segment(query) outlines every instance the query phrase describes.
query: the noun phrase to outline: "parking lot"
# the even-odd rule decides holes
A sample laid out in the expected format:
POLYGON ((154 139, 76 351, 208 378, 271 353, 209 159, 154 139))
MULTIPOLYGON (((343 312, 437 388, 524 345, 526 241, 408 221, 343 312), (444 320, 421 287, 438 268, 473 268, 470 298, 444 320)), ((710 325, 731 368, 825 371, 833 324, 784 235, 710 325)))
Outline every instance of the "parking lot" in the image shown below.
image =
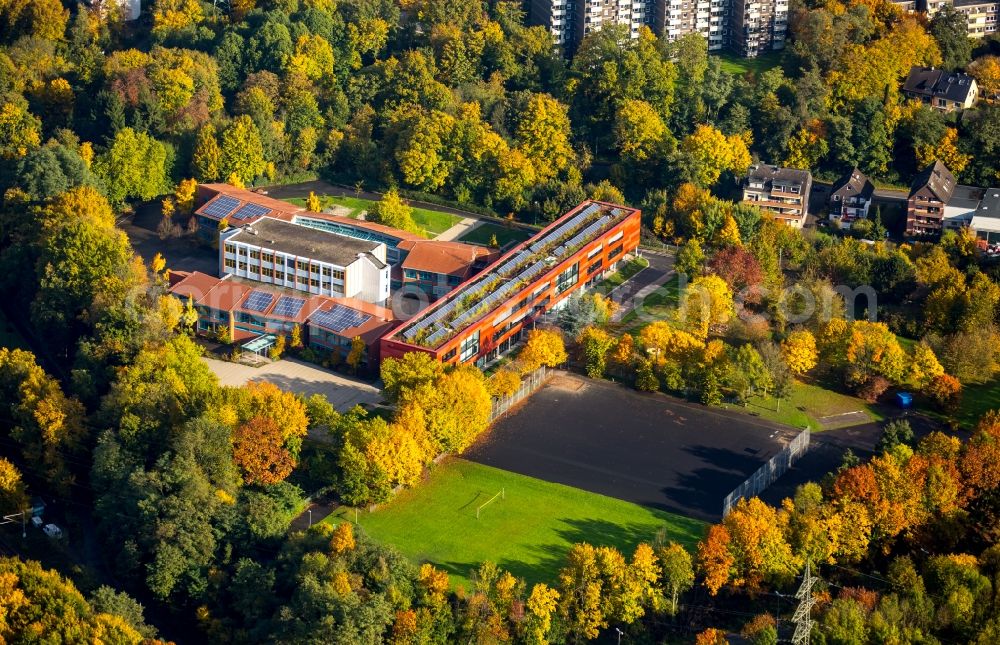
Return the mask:
POLYGON ((649 506, 711 521, 720 518, 723 498, 798 433, 796 429, 737 413, 689 404, 667 395, 642 393, 608 382, 567 375, 553 378, 518 409, 497 423, 490 433, 465 455, 473 461, 649 506))

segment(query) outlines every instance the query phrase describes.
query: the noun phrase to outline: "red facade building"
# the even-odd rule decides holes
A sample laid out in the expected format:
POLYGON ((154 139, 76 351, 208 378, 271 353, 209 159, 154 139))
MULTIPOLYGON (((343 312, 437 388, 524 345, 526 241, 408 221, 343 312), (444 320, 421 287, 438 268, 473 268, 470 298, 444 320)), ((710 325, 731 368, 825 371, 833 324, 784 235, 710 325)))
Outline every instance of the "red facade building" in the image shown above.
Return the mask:
POLYGON ((638 249, 642 216, 640 210, 588 200, 573 209, 531 238, 512 249, 473 278, 464 282, 381 340, 381 358, 398 357, 413 351, 427 352, 443 363, 475 362, 480 367, 510 350, 521 337, 522 330, 546 313, 561 306, 572 293, 590 287, 606 273, 614 270, 623 257, 638 249))

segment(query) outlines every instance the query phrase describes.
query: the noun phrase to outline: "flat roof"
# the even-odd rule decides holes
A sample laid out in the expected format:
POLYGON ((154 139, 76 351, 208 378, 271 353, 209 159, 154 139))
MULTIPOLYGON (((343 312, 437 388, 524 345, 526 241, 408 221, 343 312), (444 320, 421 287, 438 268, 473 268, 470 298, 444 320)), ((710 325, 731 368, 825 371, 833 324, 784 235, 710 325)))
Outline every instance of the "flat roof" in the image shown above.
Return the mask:
POLYGON ((251 224, 241 227, 236 233, 226 237, 225 241, 237 241, 272 250, 323 261, 346 267, 355 261, 359 255, 369 254, 377 265, 385 266, 378 258, 371 255, 382 243, 363 240, 288 222, 268 217, 264 217, 251 224))
POLYGON ((300 218, 310 218, 332 222, 359 229, 366 230, 402 240, 410 240, 419 241, 428 239, 423 236, 413 233, 381 224, 330 213, 319 213, 308 211, 295 212, 291 221, 300 218))
POLYGON ((448 340, 466 329, 483 316, 494 310, 523 289, 532 280, 536 281, 547 274, 560 260, 638 211, 632 208, 588 200, 579 205, 541 231, 512 249, 473 278, 459 286, 411 319, 397 330, 393 337, 410 344, 430 348, 439 347, 448 340))
POLYGON ((957 185, 946 205, 950 207, 974 210, 979 207, 984 192, 982 188, 962 185, 957 185))
POLYGON ((975 217, 979 217, 996 219, 1000 219, 1000 188, 995 187, 985 188, 985 193, 975 213, 975 217))

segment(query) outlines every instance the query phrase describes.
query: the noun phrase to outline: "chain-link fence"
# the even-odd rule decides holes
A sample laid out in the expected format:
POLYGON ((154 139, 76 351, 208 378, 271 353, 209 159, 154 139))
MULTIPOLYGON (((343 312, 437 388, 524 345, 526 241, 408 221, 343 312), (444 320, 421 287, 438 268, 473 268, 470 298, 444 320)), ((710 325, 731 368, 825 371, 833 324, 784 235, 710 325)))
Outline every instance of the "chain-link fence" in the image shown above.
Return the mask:
POLYGON ((501 398, 497 398, 493 400, 493 404, 491 418, 491 422, 495 421, 507 412, 515 405, 538 389, 544 382, 547 378, 550 370, 547 367, 543 366, 524 377, 518 390, 510 396, 501 398))
POLYGON ((789 469, 797 459, 807 452, 810 444, 810 431, 807 427, 778 453, 762 466, 739 486, 726 496, 723 503, 723 516, 725 517, 741 498, 750 498, 758 495, 789 469))

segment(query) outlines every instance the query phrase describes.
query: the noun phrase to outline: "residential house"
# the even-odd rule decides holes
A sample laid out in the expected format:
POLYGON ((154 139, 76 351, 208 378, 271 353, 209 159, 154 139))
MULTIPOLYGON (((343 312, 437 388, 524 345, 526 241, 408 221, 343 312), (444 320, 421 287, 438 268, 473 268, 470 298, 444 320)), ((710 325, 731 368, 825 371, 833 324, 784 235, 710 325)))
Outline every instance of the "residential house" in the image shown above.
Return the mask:
POLYGON ((776 220, 796 228, 802 228, 808 215, 808 203, 811 189, 812 177, 809 171, 764 164, 751 165, 743 182, 743 201, 759 206, 764 213, 770 215, 776 220))
POLYGON ((975 80, 969 75, 959 72, 950 72, 934 68, 912 67, 903 86, 903 93, 907 98, 919 100, 935 109, 945 112, 949 112, 971 108, 978 97, 978 87, 975 80))
POLYGON ((874 194, 875 187, 865 174, 855 167, 832 185, 830 200, 830 219, 835 222, 842 228, 849 229, 853 221, 867 218, 874 194))
POLYGON ((936 160, 914 178, 908 198, 906 232, 906 236, 919 236, 939 234, 943 228, 944 208, 951 198, 957 184, 954 176, 942 162, 936 160))
POLYGON ((983 198, 980 203, 970 222, 970 226, 981 246, 995 249, 1000 242, 1000 188, 992 187, 985 189, 983 198))

